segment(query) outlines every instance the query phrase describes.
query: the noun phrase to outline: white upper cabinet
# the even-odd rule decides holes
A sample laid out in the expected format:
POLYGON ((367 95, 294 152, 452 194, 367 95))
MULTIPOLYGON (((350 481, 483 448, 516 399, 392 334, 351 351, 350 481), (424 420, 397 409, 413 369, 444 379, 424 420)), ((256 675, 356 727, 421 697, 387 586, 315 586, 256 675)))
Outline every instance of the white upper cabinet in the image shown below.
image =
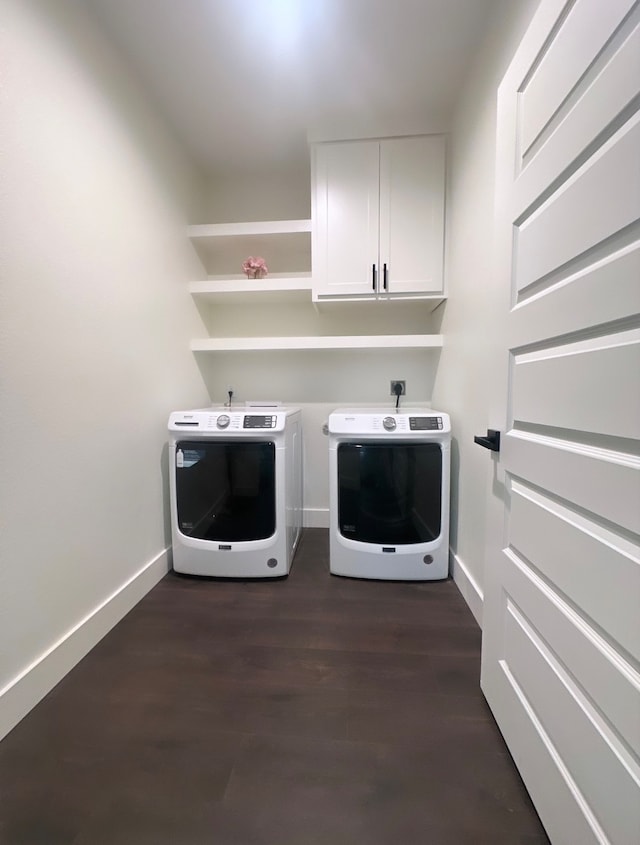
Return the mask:
POLYGON ((349 297, 357 299, 412 298, 443 297, 444 202, 445 184, 445 136, 421 136, 362 141, 316 144, 312 151, 312 201, 313 205, 312 254, 313 299, 318 301, 349 297))
POLYGON ((376 140, 353 143, 331 143, 318 145, 312 151, 312 272, 314 299, 318 296, 376 295, 379 260, 379 174, 380 144, 376 140))
POLYGON ((384 293, 394 294, 443 293, 444 207, 445 183, 445 140, 443 136, 428 136, 419 138, 398 139, 382 142, 380 150, 380 263, 383 268, 382 285, 384 293), (383 288, 386 266, 387 289, 383 288))

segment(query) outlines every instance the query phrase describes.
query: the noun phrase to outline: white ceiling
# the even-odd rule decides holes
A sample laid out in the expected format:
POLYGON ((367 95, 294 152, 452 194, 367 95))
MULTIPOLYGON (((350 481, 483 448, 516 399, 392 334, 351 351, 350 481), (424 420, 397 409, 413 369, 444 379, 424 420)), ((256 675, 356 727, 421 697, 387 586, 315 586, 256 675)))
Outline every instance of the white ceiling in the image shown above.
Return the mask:
POLYGON ((447 131, 451 112, 474 50, 489 23, 497 0, 85 0, 138 74, 197 162, 210 171, 272 167, 302 163, 308 156, 308 140, 447 131))

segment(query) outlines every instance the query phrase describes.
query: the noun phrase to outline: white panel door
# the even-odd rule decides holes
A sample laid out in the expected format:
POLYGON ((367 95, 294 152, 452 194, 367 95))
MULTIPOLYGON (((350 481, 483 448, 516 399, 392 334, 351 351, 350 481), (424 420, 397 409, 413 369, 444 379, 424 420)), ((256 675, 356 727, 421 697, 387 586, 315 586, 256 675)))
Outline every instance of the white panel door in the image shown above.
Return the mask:
POLYGON ((313 230, 312 253, 314 294, 328 296, 376 296, 378 278, 379 230, 379 141, 318 144, 313 151, 313 230))
POLYGON ((494 486, 504 481, 504 515, 491 535, 486 562, 481 685, 553 845, 637 845, 640 841, 640 119, 640 3, 626 0, 542 0, 499 90, 496 163, 497 271, 509 293, 506 410, 501 452, 496 459, 494 486))
POLYGON ((445 170, 445 138, 441 135, 434 135, 381 140, 380 155, 380 267, 379 295, 392 297, 399 294, 440 294, 443 289, 445 170))

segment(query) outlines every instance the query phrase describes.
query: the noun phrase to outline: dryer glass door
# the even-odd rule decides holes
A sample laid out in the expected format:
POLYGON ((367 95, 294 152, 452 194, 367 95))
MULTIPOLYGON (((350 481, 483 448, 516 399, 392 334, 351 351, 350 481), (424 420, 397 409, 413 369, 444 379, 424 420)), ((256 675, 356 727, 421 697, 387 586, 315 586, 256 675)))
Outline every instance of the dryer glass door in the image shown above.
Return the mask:
POLYGON ((275 470, 275 444, 271 442, 217 441, 181 441, 176 444, 176 496, 178 523, 181 533, 191 537, 211 541, 236 542, 266 539, 275 533, 276 511, 275 470))
POLYGON ((340 533, 346 538, 363 542, 393 546, 429 542, 438 538, 441 530, 442 452, 439 443, 398 443, 390 444, 361 442, 357 443, 339 443, 337 449, 338 503, 338 520, 340 533))

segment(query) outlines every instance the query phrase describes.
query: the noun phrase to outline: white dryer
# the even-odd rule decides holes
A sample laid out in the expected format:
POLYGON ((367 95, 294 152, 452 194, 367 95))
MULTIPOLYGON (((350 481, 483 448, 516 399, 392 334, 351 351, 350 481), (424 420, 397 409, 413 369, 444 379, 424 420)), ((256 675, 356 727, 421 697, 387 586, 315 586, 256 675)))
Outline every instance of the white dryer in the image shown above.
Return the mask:
POLYGON ((169 451, 173 568, 178 572, 206 576, 231 577, 274 577, 288 574, 300 535, 302 523, 302 437, 300 409, 281 406, 239 408, 218 407, 172 412, 168 425, 170 436, 169 451))
POLYGON ((335 410, 328 418, 330 482, 330 571, 334 574, 361 578, 399 580, 430 580, 447 578, 448 572, 450 470, 450 420, 448 414, 428 409, 350 408, 335 410))

